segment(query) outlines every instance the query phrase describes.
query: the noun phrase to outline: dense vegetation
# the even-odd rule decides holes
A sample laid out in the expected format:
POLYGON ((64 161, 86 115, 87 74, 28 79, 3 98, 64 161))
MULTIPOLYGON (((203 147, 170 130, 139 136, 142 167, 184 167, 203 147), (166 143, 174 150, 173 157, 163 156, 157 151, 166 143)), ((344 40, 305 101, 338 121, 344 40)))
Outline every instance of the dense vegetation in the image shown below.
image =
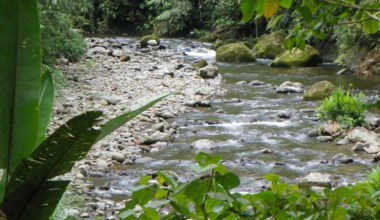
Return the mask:
POLYGON ((282 182, 278 176, 271 174, 266 175, 265 179, 270 183, 270 189, 254 194, 243 194, 230 191, 240 186, 240 181, 238 176, 228 170, 221 162, 221 157, 213 156, 200 152, 195 159, 198 164, 192 168, 201 176, 186 183, 178 183, 174 177, 163 172, 159 172, 154 176, 143 176, 140 181, 140 186, 136 188, 132 195, 132 199, 127 203, 125 208, 119 215, 120 219, 158 219, 227 219, 231 220, 240 219, 322 219, 380 219, 380 169, 375 170, 370 174, 367 181, 348 186, 344 186, 333 189, 328 188, 328 182, 323 190, 317 191, 310 190, 310 185, 305 184, 293 185, 282 182))

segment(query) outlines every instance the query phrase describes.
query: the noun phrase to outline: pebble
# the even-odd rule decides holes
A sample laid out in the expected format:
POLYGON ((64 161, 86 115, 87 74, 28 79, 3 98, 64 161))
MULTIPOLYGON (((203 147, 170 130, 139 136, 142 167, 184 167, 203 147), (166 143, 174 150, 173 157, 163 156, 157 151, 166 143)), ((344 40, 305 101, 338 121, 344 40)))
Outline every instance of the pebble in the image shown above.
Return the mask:
POLYGON ((118 152, 113 152, 111 155, 112 160, 114 160, 118 162, 123 163, 125 160, 125 156, 122 154, 118 152))

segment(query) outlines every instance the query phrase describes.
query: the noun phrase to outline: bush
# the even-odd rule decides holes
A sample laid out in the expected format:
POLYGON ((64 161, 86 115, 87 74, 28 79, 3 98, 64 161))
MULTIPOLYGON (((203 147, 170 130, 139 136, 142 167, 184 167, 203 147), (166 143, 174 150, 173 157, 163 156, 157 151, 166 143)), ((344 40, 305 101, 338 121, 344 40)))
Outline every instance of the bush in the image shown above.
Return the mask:
POLYGON ((74 30, 69 16, 60 11, 59 9, 45 6, 42 6, 41 15, 41 30, 43 59, 44 63, 50 65, 55 63, 57 58, 64 57, 70 60, 71 62, 79 60, 86 52, 86 44, 81 34, 74 30))
POLYGON ((339 122, 343 127, 350 128, 356 126, 361 126, 365 125, 364 115, 366 111, 366 107, 365 98, 363 94, 359 94, 355 95, 351 94, 347 89, 347 91, 342 88, 338 88, 333 92, 331 96, 325 99, 321 105, 317 110, 318 116, 321 120, 329 120, 339 122))
POLYGON ((234 193, 230 191, 240 185, 239 177, 229 171, 226 167, 221 164, 221 157, 213 156, 200 152, 195 159, 198 164, 192 168, 202 176, 186 183, 180 183, 172 176, 164 172, 159 172, 155 175, 142 177, 139 185, 132 194, 132 198, 126 205, 125 209, 121 211, 119 215, 120 219, 229 219, 348 219, 380 219, 380 211, 379 184, 380 168, 370 174, 369 180, 350 186, 341 187, 334 189, 325 189, 321 192, 312 191, 308 188, 303 188, 297 185, 292 185, 282 182, 279 177, 273 174, 266 175, 265 179, 271 183, 270 189, 256 194, 246 194, 234 193))

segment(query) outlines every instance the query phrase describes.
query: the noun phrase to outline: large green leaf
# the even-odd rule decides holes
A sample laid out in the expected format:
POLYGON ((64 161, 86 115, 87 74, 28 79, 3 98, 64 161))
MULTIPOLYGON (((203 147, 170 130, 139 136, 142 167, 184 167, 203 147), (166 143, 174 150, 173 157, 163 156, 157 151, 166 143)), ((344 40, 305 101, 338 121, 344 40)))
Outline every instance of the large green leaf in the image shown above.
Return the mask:
MULTIPOLYGON (((103 114, 100 112, 87 112, 72 119, 59 128, 42 143, 33 153, 31 158, 22 161, 13 174, 6 190, 4 200, 0 208, 7 216, 11 220, 20 218, 32 201, 44 201, 38 197, 43 195, 36 193, 42 190, 47 191, 43 187, 49 179, 70 171, 76 161, 83 158, 94 143, 101 132, 93 128, 103 114)), ((49 204, 45 203, 35 205, 49 204)))
POLYGON ((260 0, 242 0, 241 4, 240 5, 241 10, 243 15, 243 19, 242 17, 243 22, 248 22, 252 19, 255 12, 258 4, 260 0))
POLYGON ((0 164, 0 168, 6 168, 11 174, 21 160, 28 157, 33 151, 36 145, 38 126, 38 105, 40 94, 41 53, 40 48, 40 33, 39 16, 36 0, 0 0, 0 70, 0 164))
POLYGON ((140 114, 153 106, 157 103, 172 94, 165 94, 154 98, 155 99, 149 101, 145 104, 142 106, 138 107, 131 111, 125 113, 114 118, 110 120, 104 124, 101 130, 101 133, 98 138, 97 141, 99 141, 114 131, 127 122, 131 120, 140 114))
POLYGON ((41 79, 41 92, 39 102, 39 127, 37 141, 38 144, 42 142, 45 139, 46 133, 47 128, 51 118, 52 112, 54 93, 54 84, 52 76, 50 70, 46 70, 42 76, 41 79))

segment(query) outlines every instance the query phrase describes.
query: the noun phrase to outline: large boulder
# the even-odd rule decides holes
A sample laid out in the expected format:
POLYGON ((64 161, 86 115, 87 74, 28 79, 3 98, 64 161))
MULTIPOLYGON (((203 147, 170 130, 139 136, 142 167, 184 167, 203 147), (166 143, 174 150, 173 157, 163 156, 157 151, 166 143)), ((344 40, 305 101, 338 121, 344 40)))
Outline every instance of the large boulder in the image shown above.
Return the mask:
POLYGON ((367 130, 366 128, 360 127, 355 127, 348 133, 347 138, 352 142, 362 142, 376 145, 380 144, 380 137, 375 132, 367 130))
POLYGON ((146 46, 151 45, 153 46, 158 45, 160 44, 160 40, 157 36, 153 35, 149 35, 145 36, 140 39, 140 43, 141 47, 148 47, 146 46))
POLYGON ((232 43, 234 44, 229 44, 219 47, 216 52, 216 60, 220 62, 251 62, 255 61, 255 59, 253 53, 250 48, 249 48, 243 43, 232 43))
POLYGON ((275 32, 268 35, 265 35, 261 37, 255 45, 254 48, 255 52, 255 56, 258 58, 262 58, 273 59, 280 54, 284 52, 284 50, 285 50, 283 46, 284 38, 282 34, 278 32, 275 32))
POLYGON ((327 81, 321 81, 312 85, 305 93, 303 98, 307 101, 321 100, 331 95, 331 94, 335 89, 335 87, 331 82, 327 81))
POLYGON ((278 56, 276 58, 271 64, 271 66, 276 67, 295 67, 310 66, 314 66, 320 62, 321 60, 319 52, 311 46, 307 44, 303 50, 296 48, 294 48, 290 50, 286 50, 278 56))

